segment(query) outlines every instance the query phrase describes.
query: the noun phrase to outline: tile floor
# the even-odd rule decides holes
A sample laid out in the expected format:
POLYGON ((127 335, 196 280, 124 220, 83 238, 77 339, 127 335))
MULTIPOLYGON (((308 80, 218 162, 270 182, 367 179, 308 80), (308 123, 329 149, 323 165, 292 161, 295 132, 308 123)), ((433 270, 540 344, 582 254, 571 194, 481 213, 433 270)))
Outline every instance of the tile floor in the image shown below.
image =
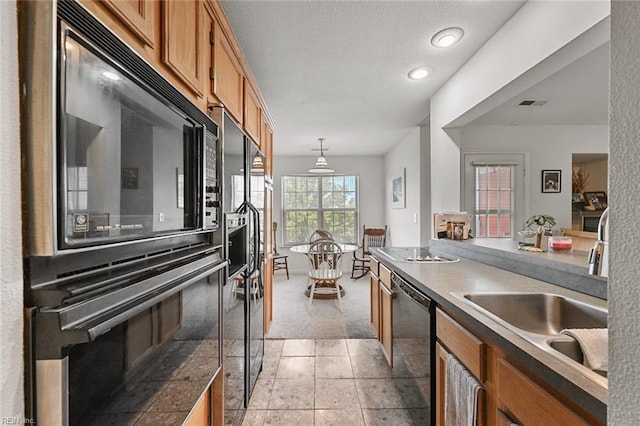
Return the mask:
POLYGON ((379 343, 374 339, 304 339, 300 340, 266 340, 263 370, 258 380, 242 425, 292 425, 299 426, 316 425, 347 426, 368 425, 429 425, 429 387, 428 344, 411 339, 399 340, 394 350, 394 370, 388 367, 379 343))

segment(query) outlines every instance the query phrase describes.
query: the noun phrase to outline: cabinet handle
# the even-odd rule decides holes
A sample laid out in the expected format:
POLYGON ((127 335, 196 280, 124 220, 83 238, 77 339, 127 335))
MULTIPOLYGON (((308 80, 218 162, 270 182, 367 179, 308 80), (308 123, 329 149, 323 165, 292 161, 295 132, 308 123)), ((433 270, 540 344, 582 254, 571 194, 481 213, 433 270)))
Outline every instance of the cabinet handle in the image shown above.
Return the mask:
POLYGON ((497 412, 497 417, 498 425, 503 426, 520 426, 519 424, 514 421, 505 413, 502 410, 498 409, 497 412))

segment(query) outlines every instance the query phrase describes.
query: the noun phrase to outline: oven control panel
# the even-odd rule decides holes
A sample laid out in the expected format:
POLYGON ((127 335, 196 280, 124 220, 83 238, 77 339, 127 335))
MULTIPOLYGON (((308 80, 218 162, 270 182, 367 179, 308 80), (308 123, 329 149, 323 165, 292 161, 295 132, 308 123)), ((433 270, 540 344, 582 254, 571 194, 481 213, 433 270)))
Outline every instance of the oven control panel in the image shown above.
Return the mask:
POLYGON ((220 193, 220 188, 218 183, 217 170, 217 138, 211 133, 207 131, 205 142, 205 151, 204 186, 205 191, 204 212, 204 216, 203 223, 204 227, 210 229, 219 227, 220 193))

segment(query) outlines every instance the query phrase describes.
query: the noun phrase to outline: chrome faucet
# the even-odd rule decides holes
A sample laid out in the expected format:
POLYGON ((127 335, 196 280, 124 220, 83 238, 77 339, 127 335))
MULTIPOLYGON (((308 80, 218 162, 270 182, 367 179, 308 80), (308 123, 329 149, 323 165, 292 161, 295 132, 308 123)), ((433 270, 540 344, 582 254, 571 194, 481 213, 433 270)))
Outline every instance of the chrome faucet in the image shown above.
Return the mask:
POLYGON ((609 209, 606 208, 600 218, 598 225, 598 238, 593 247, 590 251, 588 260, 589 264, 589 274, 599 276, 608 277, 608 253, 609 249, 608 244, 608 236, 609 230, 608 221, 609 209))

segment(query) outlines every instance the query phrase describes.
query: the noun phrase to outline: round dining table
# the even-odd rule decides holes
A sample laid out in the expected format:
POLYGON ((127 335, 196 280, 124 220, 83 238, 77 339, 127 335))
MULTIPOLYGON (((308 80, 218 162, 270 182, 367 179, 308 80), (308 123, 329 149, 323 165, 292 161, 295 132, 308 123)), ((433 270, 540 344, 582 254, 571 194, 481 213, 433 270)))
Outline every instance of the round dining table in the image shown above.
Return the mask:
MULTIPOLYGON (((337 295, 334 287, 329 284, 325 285, 321 282, 316 284, 316 289, 324 287, 333 288, 334 292, 322 293, 314 293, 314 299, 336 299, 337 295)), ((292 252, 302 254, 308 254, 311 244, 301 244, 299 245, 294 245, 289 248, 292 252)), ((347 244, 337 243, 342 250, 343 254, 356 251, 359 247, 359 246, 352 244, 347 244)), ((309 285, 305 291, 305 295, 309 298, 311 291, 311 285, 309 285)), ((344 288, 340 285, 340 293, 341 297, 345 297, 345 292, 344 288)))

